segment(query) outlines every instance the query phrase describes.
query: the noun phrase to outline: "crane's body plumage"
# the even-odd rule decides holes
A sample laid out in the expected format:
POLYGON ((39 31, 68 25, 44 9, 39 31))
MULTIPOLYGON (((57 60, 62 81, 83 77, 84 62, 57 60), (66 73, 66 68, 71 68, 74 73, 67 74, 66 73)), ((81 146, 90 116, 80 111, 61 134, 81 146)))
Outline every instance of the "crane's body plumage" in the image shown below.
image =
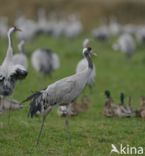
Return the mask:
POLYGON ((86 70, 81 73, 76 74, 60 80, 55 82, 55 83, 49 86, 48 87, 46 90, 49 96, 53 97, 51 98, 49 98, 53 101, 55 98, 56 100, 55 102, 58 104, 68 104, 72 101, 78 96, 79 96, 81 92, 85 86, 87 81, 87 78, 91 71, 91 70, 86 69, 88 70, 86 70), (50 92, 50 96, 49 94, 50 92))
MULTIPOLYGON (((47 109, 50 105, 51 107, 57 105, 67 105, 78 97, 84 88, 87 82, 87 77, 90 75, 91 71, 90 69, 87 69, 80 73, 78 73, 73 75, 57 81, 54 83, 48 86, 47 89, 40 91, 40 93, 37 98, 34 98, 33 100, 33 104, 35 101, 35 106, 34 104, 31 108, 32 110, 32 107, 38 108, 38 112, 39 111, 43 114, 46 109, 47 111, 47 109)), ((33 116, 34 111, 33 110, 31 116, 33 116)), ((36 111, 35 113, 37 113, 37 108, 36 111)), ((31 114, 31 111, 30 112, 31 114)))
MULTIPOLYGON (((24 102, 27 101, 31 101, 30 104, 29 114, 32 117, 38 113, 43 116, 43 120, 40 131, 37 141, 37 145, 39 143, 39 139, 44 125, 44 121, 47 115, 52 109, 53 106, 60 105, 65 105, 67 106, 72 102, 80 95, 84 88, 88 80, 90 74, 93 68, 93 65, 91 59, 91 48, 84 48, 83 51, 83 53, 86 58, 88 62, 88 67, 84 70, 83 71, 67 77, 57 81, 47 87, 47 88, 35 93, 27 98, 24 102)), ((66 120, 65 124, 68 125, 68 123, 66 120)))
MULTIPOLYGON (((79 73, 86 69, 88 65, 87 59, 85 58, 81 60, 78 64, 76 68, 76 73, 79 73)), ((96 69, 94 63, 93 65, 93 69, 92 69, 87 82, 88 85, 93 85, 94 81, 95 83, 96 73, 96 69)))

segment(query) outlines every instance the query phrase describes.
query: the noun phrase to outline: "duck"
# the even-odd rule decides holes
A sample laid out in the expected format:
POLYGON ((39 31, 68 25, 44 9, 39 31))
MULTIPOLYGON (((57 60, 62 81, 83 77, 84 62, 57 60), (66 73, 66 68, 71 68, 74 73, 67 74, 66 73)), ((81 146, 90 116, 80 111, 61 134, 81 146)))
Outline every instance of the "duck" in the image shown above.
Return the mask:
POLYGON ((85 112, 89 109, 90 101, 89 97, 87 96, 83 96, 79 101, 75 101, 71 103, 70 104, 68 107, 64 106, 65 105, 58 107, 58 108, 57 112, 60 117, 65 117, 66 115, 71 116, 75 116, 79 114, 80 113, 85 112))
POLYGON ((144 119, 145 119, 145 96, 141 96, 140 101, 140 109, 138 110, 136 110, 136 117, 140 117, 144 119))
POLYGON ((103 112, 104 116, 109 117, 111 117, 115 115, 114 113, 114 109, 112 109, 116 107, 113 106, 113 100, 111 96, 111 94, 109 90, 106 90, 104 93, 106 97, 106 102, 105 100, 103 112))
POLYGON ((120 101, 119 106, 118 106, 120 110, 118 112, 118 116, 123 117, 133 117, 135 115, 134 112, 134 111, 131 105, 131 97, 129 97, 128 105, 125 105, 125 101, 123 100, 125 100, 125 96, 123 92, 121 92, 120 95, 120 101))

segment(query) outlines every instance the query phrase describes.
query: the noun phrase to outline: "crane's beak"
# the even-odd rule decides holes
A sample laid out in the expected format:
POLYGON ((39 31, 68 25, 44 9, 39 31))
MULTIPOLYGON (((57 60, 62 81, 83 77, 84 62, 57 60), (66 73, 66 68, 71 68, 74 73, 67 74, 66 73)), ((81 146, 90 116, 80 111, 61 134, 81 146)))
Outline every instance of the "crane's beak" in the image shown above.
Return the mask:
POLYGON ((94 56, 99 56, 94 52, 92 52, 93 57, 94 56))
POLYGON ((91 51, 91 55, 94 56, 98 56, 95 52, 91 51))
POLYGON ((17 28, 16 27, 16 31, 23 31, 21 29, 17 28))

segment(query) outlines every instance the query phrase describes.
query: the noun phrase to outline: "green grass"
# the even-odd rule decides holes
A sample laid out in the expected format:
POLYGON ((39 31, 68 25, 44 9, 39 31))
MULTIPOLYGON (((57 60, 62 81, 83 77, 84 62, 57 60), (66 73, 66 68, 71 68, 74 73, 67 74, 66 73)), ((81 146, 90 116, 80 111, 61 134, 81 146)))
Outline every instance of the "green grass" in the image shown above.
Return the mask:
MULTIPOLYGON (((108 156, 111 149, 111 144, 120 145, 121 143, 125 145, 129 144, 131 146, 144 146, 144 135, 145 127, 144 120, 133 118, 105 118, 102 114, 104 99, 104 89, 110 89, 114 100, 118 102, 119 98, 119 93, 123 91, 127 96, 131 95, 133 99, 133 105, 135 108, 139 107, 139 97, 145 94, 144 79, 145 81, 145 55, 144 51, 145 47, 143 46, 138 47, 137 50, 132 59, 128 60, 122 53, 112 51, 111 47, 112 41, 104 43, 93 41, 92 45, 93 49, 98 55, 97 57, 93 59, 96 66, 97 75, 96 80, 96 85, 91 95, 88 89, 84 92, 91 98, 90 108, 87 113, 82 113, 76 117, 70 118, 70 127, 72 142, 69 146, 64 127, 64 118, 59 118, 56 112, 56 108, 48 115, 39 146, 35 146, 36 139, 40 126, 41 119, 37 118, 31 119, 26 117, 29 107, 28 103, 25 104, 23 109, 19 111, 14 111, 10 113, 10 120, 8 125, 8 112, 6 112, 0 116, 0 156, 47 156, 45 155, 54 156, 108 156)), ((31 91, 39 90, 56 81, 57 80, 74 73, 77 62, 82 58, 81 54, 82 48, 82 42, 85 36, 83 36, 73 40, 67 40, 66 38, 56 39, 45 37, 40 37, 32 42, 27 44, 26 49, 28 52, 29 58, 33 50, 40 47, 49 47, 58 53, 61 59, 61 68, 54 72, 52 78, 46 77, 34 71, 30 64, 28 77, 23 81, 18 83, 14 95, 11 97, 21 101, 33 92, 31 91)), ((4 40, 0 40, 0 47, 1 55, 0 59, 2 62, 7 46, 4 40)))

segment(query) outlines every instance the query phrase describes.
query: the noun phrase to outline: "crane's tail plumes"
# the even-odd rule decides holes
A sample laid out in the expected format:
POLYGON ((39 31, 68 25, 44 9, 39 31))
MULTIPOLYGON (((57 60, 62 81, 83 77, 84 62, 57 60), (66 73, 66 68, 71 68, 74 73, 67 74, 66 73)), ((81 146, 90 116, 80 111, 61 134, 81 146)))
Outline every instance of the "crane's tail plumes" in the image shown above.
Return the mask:
POLYGON ((109 90, 105 90, 105 92, 104 93, 107 98, 110 98, 111 96, 111 94, 109 90))
POLYGON ((30 101, 31 101, 30 104, 29 113, 28 111, 28 116, 34 117, 32 116, 36 115, 37 112, 41 112, 41 103, 39 101, 39 97, 41 97, 42 93, 43 92, 38 91, 34 93, 28 97, 23 101, 21 102, 24 103, 30 101))

